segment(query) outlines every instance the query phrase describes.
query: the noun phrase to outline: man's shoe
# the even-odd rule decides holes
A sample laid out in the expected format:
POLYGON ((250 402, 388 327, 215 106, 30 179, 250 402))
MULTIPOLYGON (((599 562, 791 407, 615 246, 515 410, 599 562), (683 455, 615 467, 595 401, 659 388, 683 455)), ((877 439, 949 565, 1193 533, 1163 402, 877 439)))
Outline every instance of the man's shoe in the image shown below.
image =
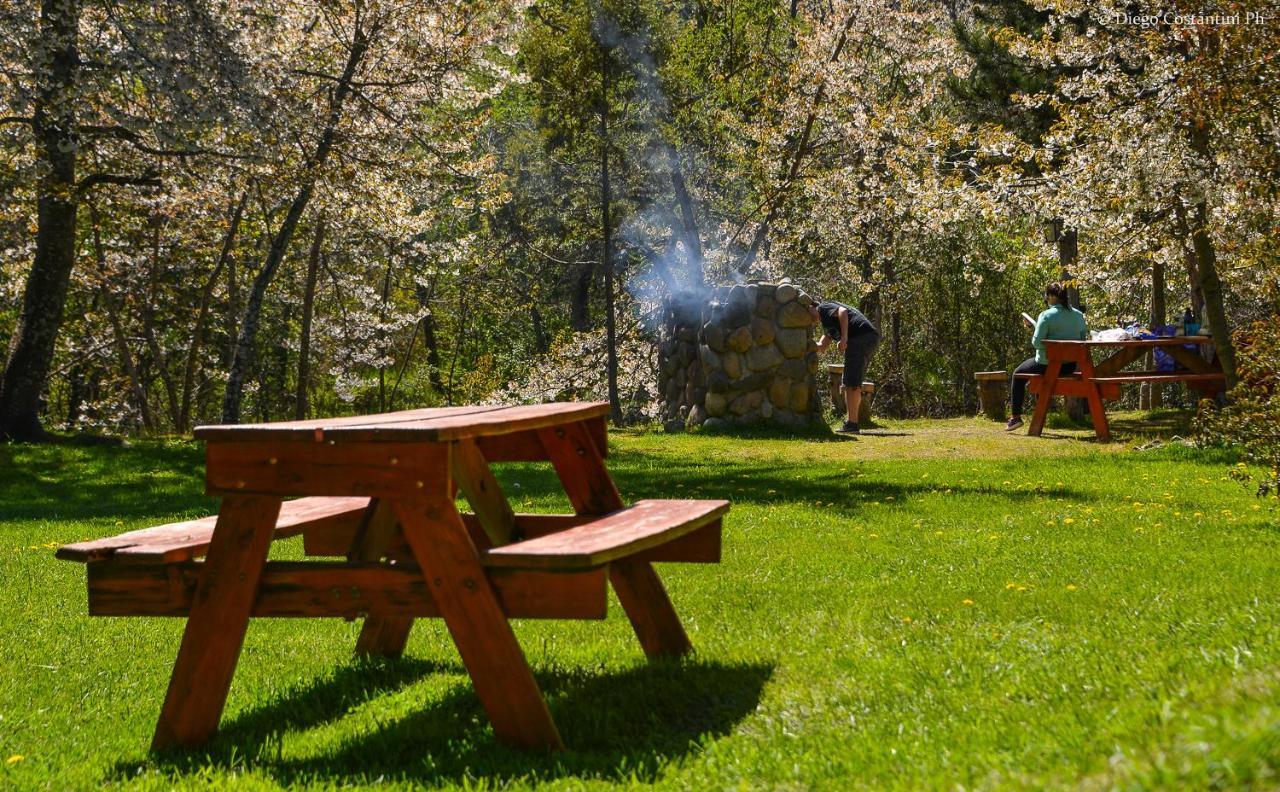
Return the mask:
POLYGON ((1023 420, 1019 417, 1011 417, 1006 424, 1005 431, 1013 431, 1023 426, 1024 424, 1023 420))
POLYGON ((854 422, 845 421, 841 427, 835 431, 839 433, 846 434, 859 434, 860 432, 858 424, 854 422))

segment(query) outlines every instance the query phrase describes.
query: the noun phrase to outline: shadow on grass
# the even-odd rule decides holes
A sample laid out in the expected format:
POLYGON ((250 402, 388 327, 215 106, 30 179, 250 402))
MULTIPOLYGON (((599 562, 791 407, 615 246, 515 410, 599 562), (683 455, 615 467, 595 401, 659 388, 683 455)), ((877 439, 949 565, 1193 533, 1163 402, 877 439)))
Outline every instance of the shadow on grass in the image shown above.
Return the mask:
MULTIPOLYGON (((341 785, 379 778, 398 779, 427 785, 484 778, 501 784, 517 780, 577 778, 651 782, 660 776, 664 765, 725 734, 755 709, 774 666, 765 664, 726 664, 686 660, 656 661, 617 673, 559 669, 535 674, 568 750, 560 754, 513 749, 498 742, 470 685, 459 685, 440 702, 398 719, 381 720, 377 728, 342 742, 329 753, 300 759, 282 758, 282 733, 320 726, 363 704, 377 708, 376 694, 402 687, 431 672, 464 673, 461 667, 409 659, 401 661, 362 663, 341 670, 331 678, 300 689, 228 723, 209 746, 194 752, 168 752, 152 756, 160 769, 174 776, 204 773, 206 768, 252 770, 285 785, 323 780, 341 785)), ((124 780, 137 770, 136 762, 117 765, 112 780, 124 780)))
MULTIPOLYGON (((625 501, 653 498, 721 498, 736 504, 810 504, 820 502, 847 515, 858 513, 872 501, 899 507, 917 497, 944 494, 948 497, 997 495, 1011 500, 1030 500, 1047 496, 1079 501, 1092 497, 1066 486, 1031 489, 1011 489, 994 478, 987 484, 944 481, 896 483, 868 476, 856 478, 843 471, 817 472, 797 465, 773 466, 761 460, 736 461, 713 458, 690 461, 663 457, 658 465, 646 452, 624 451, 610 454, 609 467, 625 501)), ((561 486, 550 466, 527 463, 495 466, 500 483, 506 492, 532 496, 561 495, 561 486)), ((821 451, 815 451, 815 462, 821 462, 821 451)), ((567 509, 567 500, 555 509, 567 509)))
POLYGON ((132 445, 57 443, 0 445, 0 519, 27 519, 55 517, 59 519, 131 518, 205 510, 212 514, 217 501, 203 495, 203 453, 195 444, 142 444, 132 445))

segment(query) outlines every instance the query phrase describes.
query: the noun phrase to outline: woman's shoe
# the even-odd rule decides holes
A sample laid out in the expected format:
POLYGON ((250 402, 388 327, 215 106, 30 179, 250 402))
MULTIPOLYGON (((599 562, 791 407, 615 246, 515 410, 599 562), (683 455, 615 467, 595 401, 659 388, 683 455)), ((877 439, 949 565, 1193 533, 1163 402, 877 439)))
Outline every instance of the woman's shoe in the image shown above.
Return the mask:
POLYGON ((838 433, 849 434, 859 434, 860 432, 858 424, 854 422, 845 421, 842 426, 842 427, 836 430, 838 433))
POLYGON ((1013 431, 1023 426, 1024 423, 1021 417, 1014 416, 1010 418, 1006 424, 1005 431, 1013 431))

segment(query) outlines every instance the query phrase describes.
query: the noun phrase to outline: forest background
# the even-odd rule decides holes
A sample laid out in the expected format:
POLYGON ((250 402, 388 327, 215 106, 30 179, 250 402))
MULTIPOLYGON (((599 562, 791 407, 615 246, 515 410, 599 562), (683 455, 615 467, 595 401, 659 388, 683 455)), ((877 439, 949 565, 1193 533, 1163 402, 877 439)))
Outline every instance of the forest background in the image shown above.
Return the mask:
POLYGON ((709 285, 790 277, 812 292, 860 306, 885 333, 870 375, 881 385, 876 409, 895 415, 944 415, 976 410, 973 371, 1013 367, 1029 350, 1018 312, 1038 310, 1045 281, 1067 278, 1096 329, 1134 321, 1164 325, 1190 307, 1214 333, 1230 382, 1237 380, 1233 330, 1280 326, 1277 177, 1280 172, 1280 6, 1271 3, 1166 4, 1022 0, 346 0, 121 3, 116 0, 0 0, 0 349, 7 350, 0 386, 0 437, 32 440, 48 430, 181 435, 198 423, 281 419, 476 402, 608 397, 620 421, 644 421, 656 413, 656 322, 665 296, 704 294, 709 285))

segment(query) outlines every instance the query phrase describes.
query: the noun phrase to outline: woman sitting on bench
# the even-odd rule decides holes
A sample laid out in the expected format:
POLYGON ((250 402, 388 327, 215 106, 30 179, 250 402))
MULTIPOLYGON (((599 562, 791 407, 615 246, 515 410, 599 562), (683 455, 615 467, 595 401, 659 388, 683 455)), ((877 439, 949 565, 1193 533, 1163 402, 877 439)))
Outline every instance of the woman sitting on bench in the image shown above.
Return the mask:
MULTIPOLYGON (((1050 283, 1045 290, 1045 298, 1049 307, 1041 313, 1036 321, 1032 344, 1035 350, 1035 356, 1026 360, 1015 369, 1011 384, 1012 414, 1006 426, 1006 431, 1014 431, 1023 425, 1022 413, 1026 395, 1027 379, 1018 378, 1018 374, 1045 374, 1048 360, 1043 341, 1048 340, 1087 340, 1088 335, 1085 317, 1081 312, 1069 305, 1066 287, 1059 283, 1050 283)), ((1066 375, 1075 372, 1075 362, 1062 364, 1061 374, 1066 375)))

